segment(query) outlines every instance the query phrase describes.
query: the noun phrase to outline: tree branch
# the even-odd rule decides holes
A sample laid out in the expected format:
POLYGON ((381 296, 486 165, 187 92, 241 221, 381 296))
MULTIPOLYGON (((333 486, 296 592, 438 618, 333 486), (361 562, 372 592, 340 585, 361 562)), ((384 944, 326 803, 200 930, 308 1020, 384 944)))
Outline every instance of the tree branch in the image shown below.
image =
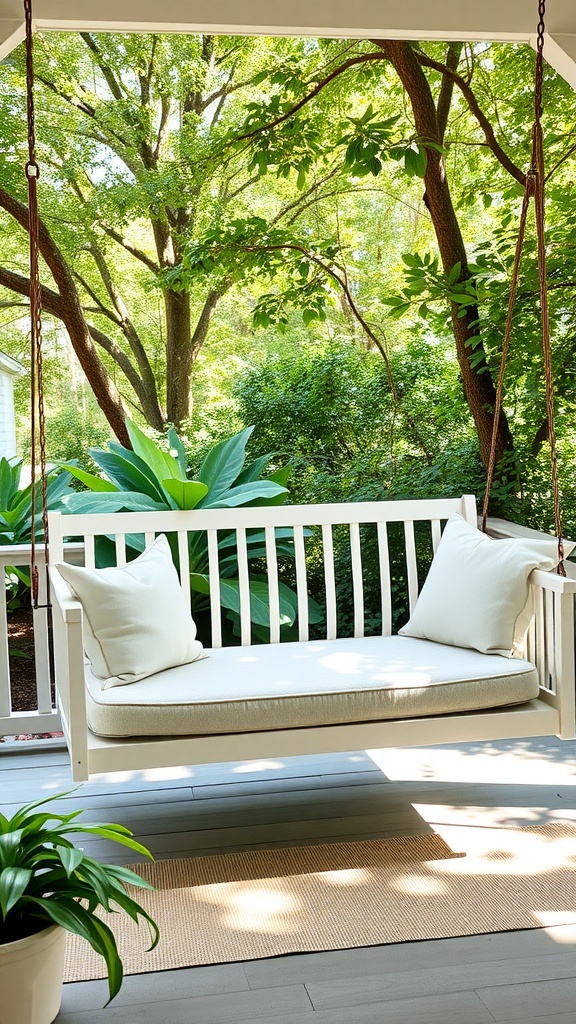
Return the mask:
MULTIPOLYGON (((526 175, 513 161, 502 148, 497 140, 490 122, 482 110, 469 83, 453 69, 447 65, 434 60, 416 48, 414 53, 421 66, 435 70, 453 82, 460 90, 466 101, 471 112, 475 117, 483 131, 486 143, 496 158, 508 173, 524 187, 526 180, 526 175)), ((375 44, 379 46, 378 41, 373 40, 375 44)))
POLYGON ((84 32, 80 32, 80 36, 96 58, 96 62, 106 81, 114 99, 119 100, 123 99, 124 94, 120 84, 109 64, 105 61, 104 56, 94 37, 90 33, 84 32))
MULTIPOLYGON (((445 135, 452 99, 454 84, 453 78, 443 74, 437 105, 437 118, 440 136, 443 143, 445 135)), ((449 43, 447 50, 446 59, 446 65, 450 70, 456 72, 463 46, 463 43, 449 43)))
POLYGON ((169 122, 171 113, 171 105, 170 98, 163 94, 161 98, 161 114, 153 156, 155 161, 159 159, 168 135, 169 122))
POLYGON ((117 231, 113 228, 104 224, 101 224, 103 231, 118 244, 134 257, 144 264, 155 274, 159 273, 160 269, 159 264, 138 248, 134 246, 117 231))
POLYGON ((372 61, 385 60, 385 56, 379 52, 360 55, 350 58, 323 79, 308 93, 290 109, 272 121, 253 130, 236 137, 234 141, 239 142, 252 138, 264 131, 270 131, 293 116, 296 112, 302 108, 319 94, 325 86, 352 67, 372 61))
MULTIPOLYGON (((66 326, 72 345, 100 406, 112 429, 120 441, 130 447, 130 441, 125 423, 126 413, 119 394, 98 354, 90 334, 71 272, 61 252, 49 232, 41 217, 38 224, 39 249, 58 289, 58 293, 45 289, 46 309, 59 317, 66 326)), ((25 231, 29 231, 29 215, 27 207, 0 186, 0 205, 25 231)), ((10 272, 4 272, 4 282, 12 281, 15 291, 20 294, 29 294, 29 281, 19 275, 10 278, 10 272)))

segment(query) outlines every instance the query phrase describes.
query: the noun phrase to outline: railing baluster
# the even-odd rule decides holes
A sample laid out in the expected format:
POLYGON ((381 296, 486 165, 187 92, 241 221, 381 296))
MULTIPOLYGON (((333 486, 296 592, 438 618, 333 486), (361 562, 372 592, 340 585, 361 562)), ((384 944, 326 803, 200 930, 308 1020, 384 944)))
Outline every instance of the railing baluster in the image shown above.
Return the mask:
POLYGON ((379 568, 381 592, 382 620, 382 636, 391 636, 392 622, 391 581, 387 524, 386 522, 377 522, 377 529, 379 558, 379 568))
POLYGON ((298 623, 299 641, 307 641, 309 637, 309 624, 307 580, 305 549, 304 527, 297 524, 294 528, 294 541, 298 614, 298 623))
POLYGON ((414 610, 418 596, 418 579, 416 553, 414 529, 414 522, 407 519, 404 523, 405 545, 409 607, 410 615, 414 610))
POLYGON ((11 695, 7 614, 6 585, 6 568, 1 564, 0 569, 1 574, 0 587, 0 717, 8 717, 11 712, 11 695))
POLYGON ((95 539, 93 535, 86 534, 84 537, 84 546, 85 558, 84 565, 88 568, 95 568, 95 539))
POLYGON ((246 527, 239 527, 236 529, 237 545, 237 552, 240 599, 240 612, 241 646, 251 645, 251 625, 250 602, 249 575, 247 550, 246 531, 246 527))
POLYGON ((322 534, 324 565, 325 591, 326 593, 326 617, 327 639, 335 639, 337 636, 337 615, 336 600, 334 554, 332 527, 330 524, 322 524, 322 534))
POLYGON ((188 538, 187 531, 178 531, 178 552, 180 571, 180 582, 188 610, 190 611, 191 607, 190 574, 189 561, 188 538))
POLYGON ((209 576, 211 623, 211 630, 212 636, 211 641, 212 647, 217 648, 222 647, 222 634, 220 588, 219 555, 218 548, 218 535, 217 530, 207 530, 209 565, 209 576))
POLYGON ((432 519, 431 522, 431 527, 432 541, 433 553, 436 554, 441 538, 441 521, 438 519, 432 519))
POLYGON ((535 626, 536 648, 539 655, 537 660, 539 679, 539 683, 541 687, 548 688, 546 665, 545 621, 544 616, 544 593, 539 587, 535 591, 535 626))
POLYGON ((547 590, 545 593, 545 627, 546 649, 546 659, 548 675, 545 684, 547 688, 554 688, 554 683, 556 671, 555 660, 554 631, 554 610, 553 595, 552 591, 547 590))
POLYGON ((116 567, 120 568, 125 567, 127 563, 126 552, 126 539, 125 534, 117 533, 115 537, 116 567))
POLYGON ((39 607, 33 611, 33 624, 37 705, 39 714, 48 713, 52 710, 51 682, 50 667, 48 621, 47 606, 47 580, 45 566, 45 555, 43 550, 37 552, 38 570, 38 589, 39 607))
POLYGON ((265 526, 265 536, 267 571, 270 624, 270 643, 280 643, 280 613, 278 567, 276 543, 275 538, 275 527, 265 526))
POLYGON ((352 570, 353 590, 354 622, 354 637, 363 637, 365 624, 364 619, 364 593, 360 535, 359 523, 350 523, 351 566, 352 570))

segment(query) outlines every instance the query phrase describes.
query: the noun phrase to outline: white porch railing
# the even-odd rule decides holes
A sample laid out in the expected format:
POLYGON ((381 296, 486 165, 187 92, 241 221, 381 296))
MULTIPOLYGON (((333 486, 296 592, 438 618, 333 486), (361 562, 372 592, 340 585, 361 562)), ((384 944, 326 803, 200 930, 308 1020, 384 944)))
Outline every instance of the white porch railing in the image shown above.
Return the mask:
MULTIPOLYGON (((8 547, 0 547, 0 736, 9 736, 24 733, 60 732, 60 718, 52 700, 50 640, 46 607, 39 607, 33 614, 35 663, 35 672, 30 668, 34 681, 36 707, 28 711, 14 710, 10 673, 8 631, 5 578, 7 566, 30 566, 30 544, 8 547)), ((489 519, 488 530, 494 538, 526 536, 546 536, 521 526, 498 519, 489 519)), ((37 562, 39 570, 39 605, 46 605, 46 574, 44 570, 44 550, 40 544, 37 549, 37 562)), ((83 544, 67 544, 65 548, 67 561, 82 561, 83 544)), ((567 569, 570 576, 576 577, 576 565, 570 564, 567 569)))
MULTIPOLYGON (((33 612, 34 648, 35 666, 30 666, 31 686, 35 695, 35 708, 27 711, 15 710, 11 683, 6 585, 7 568, 11 566, 30 568, 30 544, 0 547, 0 737, 28 733, 59 732, 60 720, 52 699, 50 644, 46 598, 46 574, 44 570, 44 549, 40 544, 35 552, 39 573, 39 608, 33 612)), ((66 560, 74 561, 82 553, 82 545, 66 545, 66 560)))

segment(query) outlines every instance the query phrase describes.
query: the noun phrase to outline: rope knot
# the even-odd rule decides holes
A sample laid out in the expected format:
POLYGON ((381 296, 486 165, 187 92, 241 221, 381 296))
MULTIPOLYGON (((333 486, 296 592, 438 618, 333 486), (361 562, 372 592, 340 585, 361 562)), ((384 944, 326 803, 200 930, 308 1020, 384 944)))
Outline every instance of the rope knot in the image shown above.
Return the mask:
POLYGON ((30 160, 25 164, 25 168, 24 168, 26 176, 29 179, 33 178, 38 179, 40 176, 40 169, 38 163, 34 160, 30 160))

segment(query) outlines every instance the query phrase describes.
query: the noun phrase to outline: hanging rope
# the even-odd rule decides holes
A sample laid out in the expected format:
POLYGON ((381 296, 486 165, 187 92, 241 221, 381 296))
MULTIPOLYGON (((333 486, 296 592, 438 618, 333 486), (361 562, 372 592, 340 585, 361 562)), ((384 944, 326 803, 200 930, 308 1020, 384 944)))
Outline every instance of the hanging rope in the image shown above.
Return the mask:
POLYGON ((32 13, 31 0, 24 0, 25 24, 28 149, 28 159, 25 166, 28 188, 30 274, 30 312, 31 332, 30 337, 31 371, 31 567, 32 607, 38 609, 39 576, 36 561, 36 515, 37 491, 36 466, 39 452, 45 566, 48 567, 48 536, 45 428, 42 369, 42 326, 41 289, 39 273, 39 233, 37 187, 40 170, 36 158, 35 120, 33 86, 34 82, 32 13))
POLYGON ((566 576, 563 561, 564 557, 557 462, 557 451, 554 416, 554 402, 549 317, 546 262, 545 223, 545 175, 542 126, 543 53, 545 26, 545 0, 539 0, 539 21, 537 33, 536 84, 535 89, 535 118, 533 130, 533 160, 535 175, 535 215, 537 235, 540 298, 542 327, 542 343, 544 359, 546 386, 546 401, 552 480, 555 523, 555 532, 558 539, 559 573, 566 576))
POLYGON ((545 175, 542 125, 543 55, 545 28, 546 0, 539 0, 534 95, 534 120, 532 134, 532 154, 530 170, 527 175, 511 282, 499 377, 497 385, 491 445, 482 515, 482 530, 486 532, 489 500, 494 475, 499 424, 502 408, 504 376, 512 327, 512 318, 516 298, 529 203, 534 196, 539 281, 542 345, 545 373, 546 399, 546 410, 549 440, 555 525, 555 531, 558 541, 558 574, 565 576, 564 558, 557 460, 557 451, 554 418, 554 402, 546 264, 545 221, 545 195, 544 191, 545 175))

